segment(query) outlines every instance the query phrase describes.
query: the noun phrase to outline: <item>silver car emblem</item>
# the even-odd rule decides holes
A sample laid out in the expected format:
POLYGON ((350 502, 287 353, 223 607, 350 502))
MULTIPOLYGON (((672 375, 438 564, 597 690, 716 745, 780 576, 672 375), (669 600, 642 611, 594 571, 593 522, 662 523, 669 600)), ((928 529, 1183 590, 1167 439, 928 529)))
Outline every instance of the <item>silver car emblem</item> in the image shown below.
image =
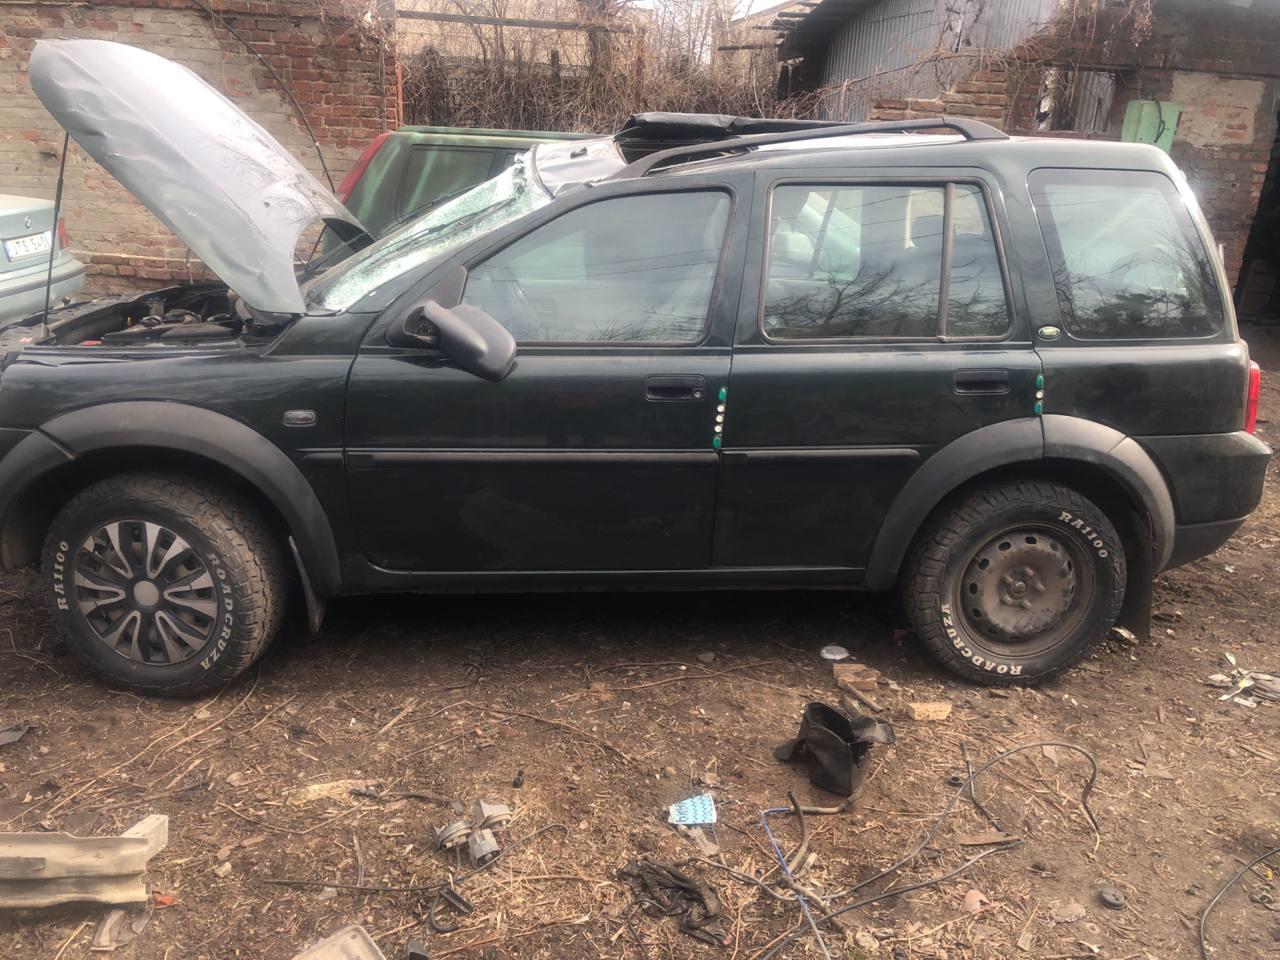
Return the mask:
POLYGON ((24 218, 24 229, 29 229, 32 225, 32 219, 29 215, 24 218))

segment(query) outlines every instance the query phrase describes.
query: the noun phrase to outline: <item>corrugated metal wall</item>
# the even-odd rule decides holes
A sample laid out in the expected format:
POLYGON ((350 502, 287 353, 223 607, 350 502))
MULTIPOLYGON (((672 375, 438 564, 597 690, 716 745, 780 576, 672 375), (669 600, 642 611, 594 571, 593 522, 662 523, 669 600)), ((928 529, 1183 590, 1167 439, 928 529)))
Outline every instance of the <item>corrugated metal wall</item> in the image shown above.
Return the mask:
POLYGON ((971 60, 940 60, 920 68, 914 65, 941 45, 948 50, 1010 48, 1045 25, 1058 7, 1058 0, 883 0, 837 30, 828 48, 823 77, 824 87, 855 79, 861 82, 825 103, 825 112, 833 119, 864 120, 875 97, 935 97, 973 65, 971 60))

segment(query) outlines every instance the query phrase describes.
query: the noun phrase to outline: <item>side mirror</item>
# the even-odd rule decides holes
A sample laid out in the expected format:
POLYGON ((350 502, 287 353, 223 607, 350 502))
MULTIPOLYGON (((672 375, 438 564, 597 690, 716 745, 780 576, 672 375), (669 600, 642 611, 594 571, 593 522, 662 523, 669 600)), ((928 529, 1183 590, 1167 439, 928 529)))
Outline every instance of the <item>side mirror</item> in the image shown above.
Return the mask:
POLYGON ((483 379, 496 382, 505 378, 515 366, 517 346, 510 332, 487 313, 473 306, 463 305, 447 308, 432 300, 427 300, 406 312, 395 341, 403 345, 411 344, 439 351, 461 369, 483 379))

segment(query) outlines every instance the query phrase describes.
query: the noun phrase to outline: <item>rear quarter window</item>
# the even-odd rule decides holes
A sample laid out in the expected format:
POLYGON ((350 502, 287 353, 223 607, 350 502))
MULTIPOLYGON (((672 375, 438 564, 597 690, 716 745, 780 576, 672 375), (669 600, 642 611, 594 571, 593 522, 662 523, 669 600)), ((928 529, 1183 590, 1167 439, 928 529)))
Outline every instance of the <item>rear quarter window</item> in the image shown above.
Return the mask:
POLYGON ((1064 325, 1073 336, 1086 339, 1145 339, 1204 337, 1220 332, 1225 318, 1215 268, 1181 195, 1170 179, 1157 172, 1045 169, 1032 172, 1028 183, 1047 251, 1064 325))

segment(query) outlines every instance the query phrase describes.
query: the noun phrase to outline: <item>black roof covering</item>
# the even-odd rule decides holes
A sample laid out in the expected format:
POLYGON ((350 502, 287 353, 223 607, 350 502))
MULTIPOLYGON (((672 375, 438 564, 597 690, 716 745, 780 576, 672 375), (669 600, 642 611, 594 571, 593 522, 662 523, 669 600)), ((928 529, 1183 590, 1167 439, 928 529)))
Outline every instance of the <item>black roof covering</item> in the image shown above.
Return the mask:
POLYGON ((781 133, 835 125, 829 121, 777 118, 753 118, 729 115, 661 112, 648 112, 630 115, 614 137, 628 162, 661 150, 754 134, 781 133))

